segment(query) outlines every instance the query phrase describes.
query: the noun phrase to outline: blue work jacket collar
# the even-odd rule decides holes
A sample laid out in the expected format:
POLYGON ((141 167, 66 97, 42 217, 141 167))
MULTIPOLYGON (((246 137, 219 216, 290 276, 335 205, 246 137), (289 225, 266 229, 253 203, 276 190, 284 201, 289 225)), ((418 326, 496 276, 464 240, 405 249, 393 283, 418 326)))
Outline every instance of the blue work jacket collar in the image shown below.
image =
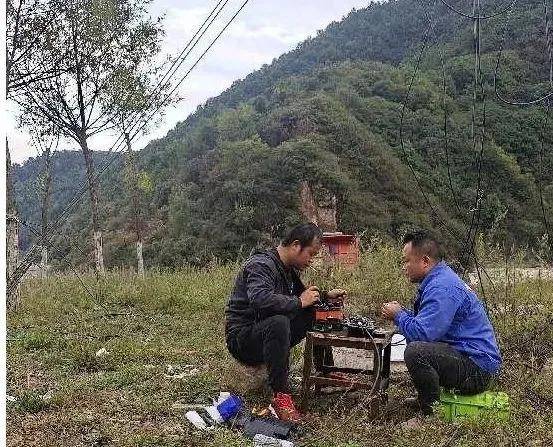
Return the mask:
POLYGON ((427 284, 445 268, 447 268, 447 265, 445 261, 440 261, 429 271, 420 284, 418 289, 419 295, 423 291, 427 284))

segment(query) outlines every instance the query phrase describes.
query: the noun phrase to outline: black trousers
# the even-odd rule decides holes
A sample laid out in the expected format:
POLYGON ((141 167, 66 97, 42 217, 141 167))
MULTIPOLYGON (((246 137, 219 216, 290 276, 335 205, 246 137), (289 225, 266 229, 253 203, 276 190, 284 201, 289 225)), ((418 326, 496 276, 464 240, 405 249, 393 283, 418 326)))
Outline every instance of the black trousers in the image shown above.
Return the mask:
POLYGON ((288 378, 289 370, 289 359, 290 349, 301 341, 313 324, 313 312, 311 308, 301 309, 296 316, 291 319, 283 315, 274 315, 256 323, 252 326, 243 328, 238 331, 227 336, 227 346, 231 354, 240 362, 249 365, 267 364, 269 384, 274 392, 291 392, 288 378))
POLYGON ((418 392, 418 397, 421 410, 424 414, 432 414, 432 403, 439 400, 440 386, 448 389, 452 389, 459 394, 466 395, 478 394, 486 389, 491 379, 492 375, 479 367, 467 356, 459 352, 449 345, 445 343, 415 341, 408 344, 405 350, 404 359, 414 385, 418 392))

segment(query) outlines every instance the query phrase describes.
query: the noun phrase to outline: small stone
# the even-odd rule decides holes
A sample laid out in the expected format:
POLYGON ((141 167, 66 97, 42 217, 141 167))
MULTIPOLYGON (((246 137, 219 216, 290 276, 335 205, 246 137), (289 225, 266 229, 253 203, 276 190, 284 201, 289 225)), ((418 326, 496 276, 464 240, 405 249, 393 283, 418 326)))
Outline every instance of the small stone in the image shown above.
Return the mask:
POLYGON ((96 357, 100 357, 104 356, 108 354, 108 351, 104 348, 102 348, 96 352, 96 357))

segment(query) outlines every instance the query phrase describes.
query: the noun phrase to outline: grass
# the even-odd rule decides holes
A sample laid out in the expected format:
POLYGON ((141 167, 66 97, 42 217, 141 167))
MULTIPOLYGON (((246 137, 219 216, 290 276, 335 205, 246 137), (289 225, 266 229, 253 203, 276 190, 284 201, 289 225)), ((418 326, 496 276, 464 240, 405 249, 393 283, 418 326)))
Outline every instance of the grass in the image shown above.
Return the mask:
MULTIPOLYGON (((7 392, 18 400, 8 403, 7 424, 9 446, 243 446, 249 442, 238 433, 224 428, 208 434, 197 432, 188 424, 178 403, 206 403, 223 389, 243 395, 248 406, 268 401, 267 391, 252 390, 225 348, 223 309, 238 266, 229 265, 167 273, 149 273, 144 280, 128 274, 110 274, 98 283, 92 276, 84 279, 94 296, 87 293, 76 278, 69 276, 30 281, 23 286, 22 307, 8 316, 7 355, 7 392), (177 372, 195 367, 198 373, 181 379, 170 377, 168 364, 177 372), (108 351, 103 357, 95 355, 102 347, 108 351)), ((512 416, 508 422, 489 419, 450 424, 434 419, 427 420, 419 430, 403 431, 400 423, 411 416, 401 405, 401 398, 414 392, 405 373, 395 374, 392 379, 389 404, 375 417, 366 409, 362 393, 316 397, 312 401, 298 445, 355 447, 360 446, 411 446, 552 445, 553 407, 553 281, 513 282, 486 286, 486 299, 498 333, 505 361, 503 372, 494 387, 509 393, 512 403, 512 416)), ((353 311, 375 315, 382 302, 395 299, 408 304, 414 290, 400 275, 398 251, 375 239, 368 247, 357 270, 320 267, 309 272, 306 281, 325 287, 336 285, 346 287, 350 293, 349 307, 353 311)), ((299 347, 293 354, 296 375, 302 352, 299 347)))

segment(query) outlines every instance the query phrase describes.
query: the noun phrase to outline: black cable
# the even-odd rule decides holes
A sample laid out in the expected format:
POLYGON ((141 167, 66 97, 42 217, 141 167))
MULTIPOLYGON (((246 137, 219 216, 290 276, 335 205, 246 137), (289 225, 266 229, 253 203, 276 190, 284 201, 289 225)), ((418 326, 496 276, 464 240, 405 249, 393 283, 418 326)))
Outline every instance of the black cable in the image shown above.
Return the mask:
MULTIPOLYGON (((475 67, 473 89, 472 124, 473 150, 477 152, 478 142, 480 145, 480 149, 477 159, 477 187, 474 207, 472 210, 471 222, 468 228, 466 236, 465 245, 469 250, 465 249, 463 256, 464 259, 468 250, 468 259, 472 258, 475 262, 475 266, 479 281, 483 301, 487 313, 489 312, 487 296, 482 279, 481 272, 482 267, 479 263, 475 248, 476 237, 480 223, 482 206, 481 205, 483 192, 482 185, 482 164, 484 155, 485 145, 486 111, 486 100, 481 65, 481 35, 480 0, 473 0, 474 18, 473 36, 475 60, 475 67), (480 95, 482 106, 482 117, 481 122, 477 127, 476 106, 480 95)), ((464 268, 463 278, 467 274, 468 261, 464 268)))
MULTIPOLYGON (((481 27, 480 18, 474 19, 473 38, 475 61, 472 110, 472 123, 471 128, 473 143, 473 151, 477 151, 479 144, 480 148, 477 158, 477 186, 474 206, 472 209, 472 215, 471 222, 468 228, 465 241, 465 247, 470 248, 469 257, 474 254, 474 245, 479 225, 481 213, 482 188, 482 163, 485 145, 484 146, 486 117, 485 111, 486 107, 485 96, 481 66, 481 27), (479 100, 480 95, 482 106, 482 123, 477 125, 477 105, 479 100)), ((480 7, 480 0, 473 0, 474 17, 479 17, 480 7)), ((465 250, 464 258, 467 250, 465 250)))
POLYGON ((513 0, 503 9, 492 14, 485 16, 480 16, 479 13, 471 15, 464 13, 453 6, 444 0, 440 0, 446 7, 460 16, 468 19, 475 20, 484 20, 493 18, 502 15, 509 10, 514 7, 518 0, 513 0))
POLYGON ((527 106, 536 104, 548 100, 553 97, 553 52, 549 24, 550 24, 547 4, 547 0, 543 0, 544 7, 545 27, 545 35, 549 58, 549 74, 550 90, 547 94, 535 99, 527 101, 511 101, 502 96, 499 92, 498 85, 499 69, 504 47, 504 43, 506 39, 506 33, 510 20, 511 10, 507 16, 507 20, 503 30, 503 35, 500 45, 493 78, 495 96, 502 102, 509 105, 518 106, 527 106))
MULTIPOLYGON (((408 88, 403 100, 400 118, 400 126, 399 130, 400 136, 400 145, 406 162, 427 205, 430 209, 438 223, 442 228, 457 240, 460 240, 460 236, 451 230, 448 225, 441 217, 430 200, 425 190, 422 186, 421 182, 410 160, 405 146, 404 133, 404 127, 405 113, 410 95, 424 54, 429 41, 430 34, 434 27, 436 20, 429 20, 429 24, 425 31, 421 49, 415 62, 414 70, 409 83, 408 88)), ((435 1, 434 6, 435 8, 436 3, 435 1)))
MULTIPOLYGON (((415 63, 413 73, 410 80, 406 94, 405 94, 400 115, 400 126, 399 130, 400 136, 400 145, 408 166, 423 197, 426 203, 438 221, 438 222, 446 231, 451 232, 445 222, 440 216, 432 204, 422 185, 418 176, 410 160, 405 146, 404 135, 404 126, 405 114, 409 98, 425 51, 429 41, 429 36, 435 25, 435 20, 429 20, 429 23, 425 31, 422 42, 422 46, 415 63)), ((457 234, 452 234, 457 238, 457 234)), ((434 1, 434 8, 436 4, 434 1)))
MULTIPOLYGON (((92 291, 88 288, 83 280, 71 263, 66 259, 66 256, 62 256, 61 262, 62 261, 70 268, 81 284, 83 288, 93 300, 95 304, 97 304, 105 310, 109 310, 104 304, 99 301, 97 295, 92 293, 92 291)), ((37 230, 35 229, 33 225, 21 219, 14 217, 17 222, 26 227, 37 237, 41 237, 37 230)), ((52 248, 54 248, 53 245, 48 245, 52 248)))
POLYGON ((550 102, 548 99, 547 104, 545 111, 546 113, 540 144, 539 159, 538 184, 538 188, 540 205, 542 213, 542 217, 544 226, 548 239, 548 243, 551 251, 550 256, 553 256, 553 240, 549 222, 547 218, 547 214, 545 209, 545 205, 543 195, 543 187, 542 183, 543 179, 543 164, 544 146, 545 132, 548 124, 550 111, 550 102))
MULTIPOLYGON (((405 147, 404 136, 404 128, 405 111, 422 58, 428 43, 430 32, 435 24, 430 20, 424 35, 422 47, 416 60, 414 70, 402 106, 400 122, 400 142, 401 148, 409 168, 415 179, 417 186, 439 225, 457 241, 463 241, 462 236, 450 229, 448 224, 442 219, 431 202, 419 179, 413 166, 410 161, 405 147)), ((472 256, 476 265, 479 277, 481 277, 480 270, 485 270, 480 264, 474 249, 474 243, 470 243, 469 259, 472 256)), ((473 212, 473 218, 470 225, 467 234, 471 234, 474 227, 475 223, 479 221, 479 213, 476 221, 477 214, 473 212)), ((478 57, 475 62, 475 75, 480 68, 478 57)), ((480 49, 480 42, 478 38, 475 41, 475 51, 480 49)), ((479 191, 481 187, 478 187, 477 196, 477 201, 480 195, 479 191)), ((473 106, 473 119, 476 111, 473 106)), ((483 83, 481 85, 482 94, 483 96, 483 83)), ((487 301, 485 297, 485 291, 483 291, 484 295, 484 300, 487 301)), ((479 202, 477 202, 478 207, 474 209, 479 209, 479 202)), ((510 7, 514 6, 514 2, 509 6, 510 7)), ((472 235, 469 242, 473 241, 472 235)), ((477 21, 479 16, 475 15, 477 21)), ((479 26, 475 31, 479 31, 479 26)), ((479 165, 481 171, 481 163, 479 165)), ((465 271, 464 276, 466 273, 466 266, 465 271)))

